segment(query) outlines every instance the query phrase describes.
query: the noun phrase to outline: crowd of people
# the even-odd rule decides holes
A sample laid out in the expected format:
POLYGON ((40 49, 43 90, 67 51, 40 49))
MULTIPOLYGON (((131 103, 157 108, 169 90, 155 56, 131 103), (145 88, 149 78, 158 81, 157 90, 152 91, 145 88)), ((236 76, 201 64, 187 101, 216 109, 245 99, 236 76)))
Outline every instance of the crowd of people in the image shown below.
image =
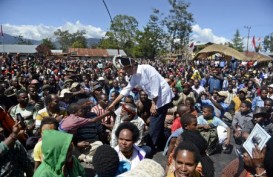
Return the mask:
POLYGON ((189 61, 182 60, 170 61, 135 59, 119 56, 110 61, 106 60, 78 59, 67 57, 22 56, 18 55, 0 55, 1 75, 0 73, 0 176, 10 177, 15 176, 51 176, 67 176, 71 177, 86 176, 85 170, 82 164, 91 164, 97 177, 125 176, 178 177, 182 176, 197 177, 201 176, 208 177, 215 177, 215 165, 210 158, 213 154, 236 152, 237 157, 222 170, 222 177, 245 176, 259 176, 264 177, 273 175, 272 157, 273 143, 271 138, 262 150, 256 145, 251 155, 242 146, 257 123, 272 137, 273 133, 273 62, 261 63, 251 61, 227 60, 221 57, 213 59, 208 59, 189 61), (167 160, 164 168, 152 159, 155 154, 162 151, 167 160))

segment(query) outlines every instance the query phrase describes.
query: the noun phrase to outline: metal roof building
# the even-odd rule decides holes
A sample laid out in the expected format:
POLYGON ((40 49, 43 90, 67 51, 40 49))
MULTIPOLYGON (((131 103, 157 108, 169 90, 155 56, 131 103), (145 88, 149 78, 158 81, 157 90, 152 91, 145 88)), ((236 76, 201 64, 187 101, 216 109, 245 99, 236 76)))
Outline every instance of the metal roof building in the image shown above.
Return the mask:
MULTIPOLYGON (((113 56, 118 55, 118 50, 116 49, 101 49, 83 48, 70 48, 69 47, 68 52, 71 56, 78 57, 98 58, 100 58, 111 59, 113 56)), ((119 54, 125 56, 126 56, 126 52, 125 54, 124 50, 119 50, 119 54)))
POLYGON ((0 45, 0 53, 17 53, 28 54, 32 54, 37 53, 36 49, 38 45, 11 45, 6 44, 4 45, 0 45))
MULTIPOLYGON (((114 56, 118 55, 118 50, 116 49, 106 49, 109 56, 113 57, 114 56)), ((125 50, 119 50, 119 55, 126 56, 127 56, 125 52, 123 51, 125 50)))

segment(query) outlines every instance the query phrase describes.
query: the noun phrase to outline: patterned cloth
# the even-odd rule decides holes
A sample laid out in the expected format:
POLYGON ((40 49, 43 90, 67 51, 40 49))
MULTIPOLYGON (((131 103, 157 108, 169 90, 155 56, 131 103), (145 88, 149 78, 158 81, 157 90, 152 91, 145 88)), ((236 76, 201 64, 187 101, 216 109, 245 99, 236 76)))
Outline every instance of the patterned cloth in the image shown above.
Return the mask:
MULTIPOLYGON (((95 113, 97 116, 101 116, 104 115, 107 111, 104 109, 98 104, 99 105, 94 106, 91 110, 91 112, 95 113)), ((114 118, 113 117, 109 115, 102 119, 102 123, 109 124, 113 122, 114 122, 114 118)))

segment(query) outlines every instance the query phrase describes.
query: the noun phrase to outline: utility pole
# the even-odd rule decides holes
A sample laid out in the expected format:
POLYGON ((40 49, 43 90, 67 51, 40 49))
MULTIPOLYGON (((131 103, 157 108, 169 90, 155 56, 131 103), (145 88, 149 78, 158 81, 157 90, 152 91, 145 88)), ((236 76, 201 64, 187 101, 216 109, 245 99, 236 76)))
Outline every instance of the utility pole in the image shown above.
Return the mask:
POLYGON ((248 31, 247 42, 247 52, 248 52, 249 38, 250 31, 251 27, 249 26, 244 26, 244 29, 245 27, 248 31))

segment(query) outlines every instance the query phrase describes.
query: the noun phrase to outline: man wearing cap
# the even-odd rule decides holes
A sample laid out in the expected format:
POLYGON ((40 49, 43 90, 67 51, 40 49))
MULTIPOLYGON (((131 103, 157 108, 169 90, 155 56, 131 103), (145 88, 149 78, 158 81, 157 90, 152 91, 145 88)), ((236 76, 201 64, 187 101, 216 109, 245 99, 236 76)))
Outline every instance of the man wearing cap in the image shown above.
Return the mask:
POLYGON ((247 98, 246 99, 247 92, 247 88, 244 88, 240 89, 240 90, 237 96, 235 96, 231 102, 229 107, 235 111, 233 112, 235 112, 239 111, 241 104, 241 102, 246 101, 252 102, 251 101, 251 100, 247 98))
POLYGON ((51 86, 48 84, 46 84, 42 86, 42 90, 41 95, 38 96, 40 96, 42 101, 44 101, 45 97, 52 93, 51 86))
POLYGON ((70 103, 71 105, 71 98, 73 95, 73 93, 68 89, 62 89, 59 95, 60 100, 59 103, 60 108, 66 110, 68 107, 70 103))
POLYGON ((99 77, 98 79, 98 83, 102 86, 103 90, 103 92, 107 94, 108 96, 110 91, 110 86, 108 83, 107 85, 108 81, 106 81, 104 77, 99 77))
POLYGON ((257 123, 271 136, 273 136, 273 124, 270 120, 270 116, 271 116, 267 111, 265 107, 256 107, 254 111, 253 112, 253 119, 246 122, 244 128, 242 130, 242 137, 246 140, 248 136, 251 132, 253 129, 256 123, 257 123))
POLYGON ((89 97, 89 101, 90 101, 94 104, 92 105, 97 105, 98 103, 99 98, 100 96, 103 92, 102 87, 99 83, 96 83, 94 84, 92 89, 93 89, 92 95, 89 97))
POLYGON ((160 143, 162 143, 162 147, 164 147, 164 142, 159 141, 161 136, 163 136, 164 125, 164 121, 168 110, 169 104, 174 96, 174 94, 168 84, 161 75, 157 72, 155 68, 149 65, 138 65, 133 59, 127 58, 117 57, 120 65, 128 75, 132 75, 126 87, 122 89, 119 96, 112 102, 108 109, 112 110, 116 104, 118 104, 124 96, 128 95, 132 89, 138 85, 140 87, 148 94, 148 98, 152 100, 152 105, 150 110, 151 114, 149 132, 149 136, 151 139, 150 146, 153 148, 160 143))
POLYGON ((66 79, 64 82, 64 88, 68 88, 68 90, 71 86, 73 82, 73 80, 71 79, 66 79))
POLYGON ((86 98, 87 97, 86 95, 87 91, 82 88, 80 84, 81 83, 75 82, 74 81, 70 88, 69 90, 70 90, 72 94, 71 101, 71 102, 75 102, 82 98, 86 98))

